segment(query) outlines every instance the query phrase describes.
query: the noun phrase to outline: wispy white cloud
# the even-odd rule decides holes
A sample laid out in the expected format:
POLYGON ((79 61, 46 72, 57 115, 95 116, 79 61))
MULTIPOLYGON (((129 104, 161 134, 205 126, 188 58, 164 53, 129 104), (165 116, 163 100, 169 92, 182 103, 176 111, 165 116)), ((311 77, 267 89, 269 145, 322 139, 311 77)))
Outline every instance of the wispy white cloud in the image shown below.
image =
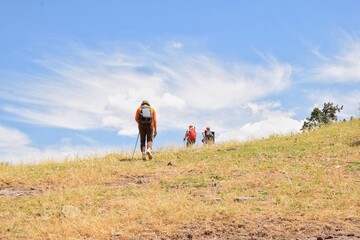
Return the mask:
POLYGON ((12 148, 0 148, 0 163, 10 163, 15 165, 20 164, 32 164, 44 162, 46 161, 51 162, 57 162, 67 160, 73 160, 82 159, 88 157, 101 157, 107 154, 120 151, 125 152, 131 153, 125 149, 116 148, 112 147, 108 147, 86 146, 88 145, 78 146, 69 145, 65 140, 61 145, 48 146, 43 149, 32 147, 28 145, 18 146, 16 149, 12 148))
POLYGON ((320 50, 319 46, 315 46, 317 47, 312 47, 310 51, 311 51, 313 55, 314 55, 320 59, 324 61, 330 61, 330 59, 322 54, 320 50))
POLYGON ((163 129, 180 129, 187 125, 189 119, 203 119, 202 123, 214 121, 214 119, 204 119, 204 115, 211 112, 208 116, 215 117, 220 114, 226 120, 229 109, 237 108, 251 101, 277 93, 287 88, 291 81, 292 68, 289 64, 280 63, 273 58, 269 58, 263 64, 253 65, 242 63, 224 63, 210 55, 190 53, 184 49, 175 52, 165 50, 154 52, 149 49, 138 50, 134 54, 125 52, 93 51, 79 46, 66 57, 59 59, 48 56, 36 61, 43 66, 47 72, 37 76, 15 76, 24 78, 17 79, 16 84, 7 84, 7 88, 13 90, 4 95, 7 101, 13 102, 2 110, 12 113, 22 119, 34 123, 76 129, 111 127, 118 129, 119 133, 123 135, 132 135, 137 133, 134 117, 135 110, 142 99, 148 99, 158 111, 158 117, 163 129))
POLYGON ((314 76, 323 81, 343 83, 348 82, 360 82, 360 40, 349 37, 344 43, 344 47, 339 53, 329 57, 326 57, 317 50, 315 52, 316 56, 320 56, 321 59, 324 60, 322 65, 314 69, 314 76))
POLYGON ((29 143, 30 143, 30 139, 25 134, 20 131, 16 129, 3 126, 0 125, 0 149, 16 148, 16 147, 25 145, 29 143))
POLYGON ((31 142, 27 135, 17 129, 12 128, 3 126, 0 125, 0 163, 5 162, 9 162, 14 164, 19 163, 23 157, 29 156, 29 154, 32 155, 36 152, 40 152, 36 149, 28 146, 31 142))
POLYGON ((219 141, 224 141, 232 139, 236 140, 245 141, 268 137, 274 134, 281 135, 286 135, 299 132, 303 122, 292 119, 288 117, 269 117, 269 118, 256 122, 246 124, 239 128, 228 131, 219 136, 219 141))
POLYGON ((121 149, 117 147, 102 146, 91 138, 85 137, 80 135, 79 137, 89 144, 87 145, 74 145, 71 138, 63 138, 58 144, 46 146, 42 149, 31 146, 31 142, 28 136, 24 133, 16 129, 3 126, 0 125, 0 163, 23 164, 28 164, 39 163, 45 161, 62 161, 66 159, 72 160, 89 156, 99 156, 99 157, 112 152, 117 152, 120 150, 126 151, 125 146, 121 149))
POLYGON ((239 123, 237 126, 233 124, 226 124, 218 126, 221 130, 221 134, 218 137, 218 141, 239 140, 250 140, 267 137, 274 134, 288 134, 297 133, 301 130, 302 121, 294 120, 292 117, 296 114, 291 110, 283 110, 282 104, 280 102, 268 101, 264 101, 260 102, 248 102, 238 114, 242 116, 243 120, 235 118, 234 120, 239 123))
POLYGON ((171 41, 169 44, 170 47, 175 49, 179 49, 183 48, 183 43, 181 42, 175 41, 171 41))

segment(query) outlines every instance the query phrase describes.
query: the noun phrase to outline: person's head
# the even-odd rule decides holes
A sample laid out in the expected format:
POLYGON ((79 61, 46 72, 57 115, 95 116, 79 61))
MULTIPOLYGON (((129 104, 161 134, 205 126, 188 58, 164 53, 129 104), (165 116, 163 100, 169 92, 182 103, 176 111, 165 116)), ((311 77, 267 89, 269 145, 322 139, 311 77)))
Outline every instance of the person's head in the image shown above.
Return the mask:
POLYGON ((193 125, 189 125, 189 129, 193 128, 193 125))
POLYGON ((149 100, 143 100, 141 104, 141 106, 146 105, 150 106, 150 105, 148 101, 149 100))
POLYGON ((206 130, 210 130, 210 127, 206 127, 206 130))

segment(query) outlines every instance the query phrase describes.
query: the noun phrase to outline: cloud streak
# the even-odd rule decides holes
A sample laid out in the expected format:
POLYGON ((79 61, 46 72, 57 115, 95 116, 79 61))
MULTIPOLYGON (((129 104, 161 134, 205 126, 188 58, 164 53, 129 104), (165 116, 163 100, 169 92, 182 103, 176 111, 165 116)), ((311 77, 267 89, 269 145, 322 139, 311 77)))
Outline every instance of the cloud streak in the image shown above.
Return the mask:
POLYGON ((55 161, 72 160, 92 156, 96 156, 100 157, 106 154, 119 151, 119 147, 102 146, 97 142, 92 139, 81 136, 77 136, 89 144, 85 145, 74 145, 71 138, 64 138, 57 144, 53 145, 49 145, 41 149, 31 146, 31 142, 28 136, 24 133, 16 129, 3 126, 0 125, 0 163, 24 164, 33 163, 38 163, 46 161, 55 161))
MULTIPOLYGON (((14 85, 10 84, 6 87, 15 91, 1 95, 10 103, 2 109, 32 123, 74 129, 89 129, 105 127, 109 127, 117 129, 121 135, 133 135, 138 132, 133 123, 134 111, 142 99, 148 99, 158 110, 162 129, 180 129, 187 125, 189 120, 201 119, 204 114, 212 112, 208 115, 215 118, 219 114, 227 123, 227 112, 248 102, 280 92, 287 88, 291 82, 292 67, 288 64, 278 62, 274 59, 269 59, 262 64, 256 65, 250 65, 242 63, 234 63, 226 64, 209 55, 186 52, 181 43, 173 42, 173 48, 154 51, 148 48, 139 48, 133 53, 124 52, 95 51, 79 46, 71 50, 72 54, 60 59, 47 56, 36 61, 46 69, 45 74, 32 76, 18 76, 16 92, 14 85)), ((216 120, 214 118, 201 121, 197 120, 199 125, 216 120)))
POLYGON ((360 82, 360 42, 356 39, 350 38, 344 43, 345 47, 337 54, 333 56, 329 57, 325 57, 317 51, 316 55, 321 57, 324 61, 322 65, 318 67, 314 70, 314 74, 317 79, 324 81, 338 83, 356 83, 360 82))
POLYGON ((287 135, 293 133, 298 133, 302 125, 302 122, 286 117, 282 117, 273 117, 253 123, 248 123, 238 129, 234 129, 233 131, 229 131, 222 135, 219 140, 227 140, 231 139, 243 141, 248 141, 261 138, 267 137, 273 134, 282 135, 287 135))
POLYGON ((3 126, 0 125, 0 149, 3 148, 3 149, 14 148, 25 145, 30 143, 30 139, 25 134, 20 131, 16 129, 3 126))

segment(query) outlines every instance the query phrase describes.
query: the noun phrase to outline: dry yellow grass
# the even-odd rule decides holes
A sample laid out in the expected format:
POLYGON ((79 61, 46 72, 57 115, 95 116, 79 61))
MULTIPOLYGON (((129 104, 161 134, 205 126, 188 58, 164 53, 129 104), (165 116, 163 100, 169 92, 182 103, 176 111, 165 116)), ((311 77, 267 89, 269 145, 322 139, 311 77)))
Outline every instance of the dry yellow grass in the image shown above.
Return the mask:
POLYGON ((360 121, 356 119, 350 122, 329 125, 313 132, 288 136, 273 136, 267 139, 243 143, 231 142, 205 148, 181 149, 165 149, 155 153, 155 161, 129 160, 129 156, 122 154, 111 154, 103 158, 96 157, 60 163, 47 163, 29 166, 20 166, 0 165, 0 239, 215 239, 304 239, 312 237, 335 237, 344 238, 360 237, 360 121))

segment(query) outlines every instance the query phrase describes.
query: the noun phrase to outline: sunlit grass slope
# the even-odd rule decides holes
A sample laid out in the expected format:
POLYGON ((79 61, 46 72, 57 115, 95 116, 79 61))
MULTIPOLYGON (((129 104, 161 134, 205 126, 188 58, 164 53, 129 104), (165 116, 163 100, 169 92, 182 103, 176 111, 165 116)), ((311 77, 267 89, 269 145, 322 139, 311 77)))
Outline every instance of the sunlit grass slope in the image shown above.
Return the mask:
POLYGON ((289 136, 273 136, 267 139, 243 143, 239 142, 232 142, 206 147, 187 149, 166 149, 154 153, 155 161, 142 161, 138 155, 133 161, 127 154, 112 154, 102 158, 98 157, 60 163, 49 163, 27 166, 0 165, 0 239, 182 239, 186 238, 203 239, 226 238, 230 239, 271 238, 277 239, 302 238, 336 233, 352 236, 360 234, 360 120, 355 120, 322 127, 317 131, 289 136))

